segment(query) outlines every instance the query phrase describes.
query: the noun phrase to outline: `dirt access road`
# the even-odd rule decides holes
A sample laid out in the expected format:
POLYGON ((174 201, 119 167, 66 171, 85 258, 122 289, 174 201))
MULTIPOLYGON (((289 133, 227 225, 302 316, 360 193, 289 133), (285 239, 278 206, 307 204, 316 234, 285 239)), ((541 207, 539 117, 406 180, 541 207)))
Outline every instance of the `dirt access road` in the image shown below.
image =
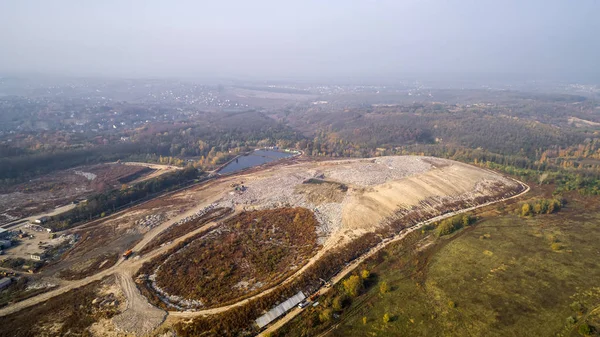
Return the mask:
POLYGON ((150 304, 144 296, 139 291, 132 279, 133 275, 126 271, 116 273, 117 281, 127 299, 127 308, 121 313, 113 318, 113 322, 119 331, 140 335, 145 335, 149 334, 159 325, 163 322, 167 314, 164 310, 159 309, 150 304))
MULTIPOLYGON (((390 240, 380 243, 355 260, 343 269, 331 279, 332 284, 336 284, 342 280, 347 275, 359 266, 360 264, 373 255, 390 244, 403 239, 409 234, 429 224, 440 221, 453 216, 489 206, 496 203, 520 197, 529 192, 530 188, 528 185, 522 182, 515 180, 524 187, 524 190, 520 193, 511 197, 498 200, 454 212, 447 213, 419 223, 409 228, 403 230, 397 234, 390 240)), ((267 328, 258 335, 260 337, 264 337, 268 336, 284 325, 302 312, 302 309, 296 307, 267 328)), ((319 296, 327 293, 332 288, 323 286, 316 292, 319 296)))

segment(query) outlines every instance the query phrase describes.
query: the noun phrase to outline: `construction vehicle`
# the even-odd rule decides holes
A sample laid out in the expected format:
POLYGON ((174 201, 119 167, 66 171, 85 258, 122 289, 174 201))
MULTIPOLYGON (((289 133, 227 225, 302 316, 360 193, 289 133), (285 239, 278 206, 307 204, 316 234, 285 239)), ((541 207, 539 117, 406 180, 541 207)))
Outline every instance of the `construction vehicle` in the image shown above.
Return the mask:
POLYGON ((330 288, 332 285, 331 281, 325 281, 324 279, 320 278, 319 279, 323 284, 326 288, 330 288))
POLYGON ((133 253, 133 251, 131 250, 127 250, 127 251, 123 253, 123 257, 124 259, 128 259, 133 253))

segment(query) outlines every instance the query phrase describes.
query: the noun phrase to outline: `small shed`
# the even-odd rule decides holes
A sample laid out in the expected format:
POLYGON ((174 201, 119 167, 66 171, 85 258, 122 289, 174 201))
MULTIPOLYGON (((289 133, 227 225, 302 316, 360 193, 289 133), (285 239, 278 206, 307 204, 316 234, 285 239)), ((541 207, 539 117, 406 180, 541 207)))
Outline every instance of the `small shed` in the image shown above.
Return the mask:
POLYGON ((2 290, 9 286, 12 282, 11 278, 6 277, 1 279, 0 280, 0 290, 2 290))

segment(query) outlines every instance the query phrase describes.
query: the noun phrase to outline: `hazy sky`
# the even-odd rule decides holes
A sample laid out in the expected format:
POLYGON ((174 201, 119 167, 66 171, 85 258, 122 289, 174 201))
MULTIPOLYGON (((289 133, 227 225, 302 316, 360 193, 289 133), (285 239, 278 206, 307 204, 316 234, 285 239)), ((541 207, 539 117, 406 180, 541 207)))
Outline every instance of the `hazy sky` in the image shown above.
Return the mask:
POLYGON ((74 75, 139 76, 244 76, 269 78, 401 75, 419 73, 504 73, 560 74, 600 72, 600 0, 319 0, 217 0, 211 1, 101 0, 0 0, 0 72, 37 72, 74 75))

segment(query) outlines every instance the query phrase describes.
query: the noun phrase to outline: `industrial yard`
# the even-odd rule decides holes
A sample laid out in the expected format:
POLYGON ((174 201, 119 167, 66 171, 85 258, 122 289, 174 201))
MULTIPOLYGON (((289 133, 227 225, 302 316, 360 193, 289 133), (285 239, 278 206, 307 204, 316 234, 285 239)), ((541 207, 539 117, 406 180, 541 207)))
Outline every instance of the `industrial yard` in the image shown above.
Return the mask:
POLYGON ((56 235, 71 235, 78 240, 60 260, 42 270, 39 278, 56 280, 55 275, 62 275, 57 288, 14 304, 0 310, 0 321, 6 315, 37 304, 44 300, 63 296, 68 291, 115 274, 128 304, 114 313, 114 320, 103 320, 103 328, 140 335, 156 329, 167 316, 166 324, 172 324, 182 317, 218 314, 276 292, 279 287, 291 285, 329 253, 368 233, 392 237, 404 228, 436 216, 514 196, 527 190, 521 183, 493 172, 444 159, 406 156, 336 161, 316 161, 279 164, 217 179, 172 193, 56 235), (144 323, 145 315, 151 313, 156 318, 144 323))

